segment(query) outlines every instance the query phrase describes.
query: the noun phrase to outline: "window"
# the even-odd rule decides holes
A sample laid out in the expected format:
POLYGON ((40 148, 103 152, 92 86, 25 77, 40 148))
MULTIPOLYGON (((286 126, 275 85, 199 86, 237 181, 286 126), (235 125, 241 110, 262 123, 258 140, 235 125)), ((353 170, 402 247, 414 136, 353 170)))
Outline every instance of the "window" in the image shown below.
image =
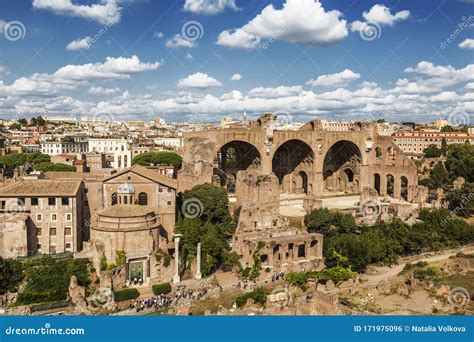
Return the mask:
POLYGON ((67 213, 66 216, 66 221, 72 221, 72 214, 71 213, 67 213))
POLYGON ((57 234, 57 229, 55 227, 53 228, 54 227, 50 228, 50 236, 56 236, 57 234))
POLYGON ((68 206, 69 204, 69 198, 65 197, 61 198, 61 204, 64 206, 68 206))
POLYGON ((116 205, 117 203, 117 193, 113 193, 111 197, 111 203, 112 205, 116 205))
POLYGON ((124 204, 128 204, 128 197, 126 196, 124 196, 124 204))
POLYGON ((39 236, 37 237, 41 236, 42 232, 42 229, 41 228, 37 228, 36 231, 36 236, 39 236))
POLYGON ((42 214, 38 214, 40 213, 36 214, 36 220, 37 222, 41 222, 42 220, 42 214))
POLYGON ((56 206, 56 198, 52 197, 49 197, 48 200, 48 205, 51 206, 56 206))
POLYGON ((163 188, 159 188, 159 191, 160 193, 163 192, 163 188))
POLYGON ((171 206, 172 202, 170 201, 168 201, 167 204, 169 206, 171 206))
POLYGON ((72 228, 70 227, 65 227, 65 235, 67 236, 71 236, 72 234, 72 228))
POLYGON ((41 251, 41 244, 39 243, 38 242, 37 246, 36 246, 38 251, 41 251))
POLYGON ((39 199, 36 197, 32 197, 31 200, 31 205, 34 206, 38 206, 39 204, 39 199))
POLYGON ((148 204, 147 195, 145 192, 141 192, 138 197, 138 204, 141 205, 146 205, 148 204))
POLYGON ((56 245, 51 245, 50 248, 50 254, 56 254, 56 245))
POLYGON ((17 199, 17 205, 20 206, 24 206, 25 204, 25 198, 23 197, 21 197, 17 199))
POLYGON ((57 221, 57 214, 51 214, 51 221, 57 221))
POLYGON ((67 250, 71 250, 71 243, 66 243, 65 248, 67 250))
POLYGON ((168 193, 170 193, 174 190, 172 188, 168 188, 168 193))

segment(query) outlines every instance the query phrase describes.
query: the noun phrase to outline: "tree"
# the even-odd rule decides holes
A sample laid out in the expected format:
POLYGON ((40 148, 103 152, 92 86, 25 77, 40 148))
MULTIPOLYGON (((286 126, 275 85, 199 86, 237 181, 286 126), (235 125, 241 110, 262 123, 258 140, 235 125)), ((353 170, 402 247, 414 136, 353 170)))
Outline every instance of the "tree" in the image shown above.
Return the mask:
POLYGON ((441 146, 441 151, 443 155, 446 155, 448 148, 447 140, 443 137, 442 139, 441 146))
POLYGON ((467 182, 474 183, 474 172, 471 171, 474 169, 474 145, 466 143, 464 144, 453 144, 448 146, 448 150, 446 158, 446 168, 449 174, 449 181, 451 182, 460 176, 464 178, 467 182))
POLYGON ((474 183, 466 183, 459 189, 453 189, 446 194, 446 198, 449 202, 449 209, 453 211, 456 215, 466 217, 474 215, 474 183))
POLYGON ((194 187, 192 190, 184 192, 180 201, 181 213, 175 230, 182 235, 182 255, 190 264, 196 256, 197 243, 201 242, 202 263, 201 270, 204 275, 208 275, 225 263, 228 264, 233 261, 233 257, 228 255, 228 240, 229 234, 235 230, 235 224, 232 217, 229 212, 228 199, 225 189, 216 187, 210 184, 204 184, 194 187))
POLYGON ((338 211, 332 211, 324 208, 322 209, 316 209, 307 214, 304 218, 304 222, 309 232, 313 232, 320 233, 326 236, 330 236, 338 234, 349 233, 354 232, 357 228, 354 217, 350 214, 343 213, 338 211))
POLYGON ((432 144, 430 144, 424 151, 424 157, 427 158, 436 158, 441 156, 442 154, 442 150, 439 149, 436 145, 432 144))
POLYGON ((36 171, 47 172, 76 172, 76 167, 74 166, 69 165, 61 163, 44 162, 34 167, 35 172, 36 171))
POLYGON ((444 167, 443 165, 437 164, 430 170, 430 174, 431 186, 433 188, 438 188, 445 184, 447 184, 448 178, 448 173, 444 167))
POLYGON ((141 154, 134 157, 132 161, 132 165, 137 164, 142 166, 163 165, 172 165, 177 168, 181 168, 182 158, 177 153, 165 151, 159 152, 150 152, 141 154))
POLYGON ((24 118, 20 118, 22 119, 18 119, 17 122, 22 125, 27 125, 28 123, 26 119, 24 118))
POLYGON ((5 259, 0 256, 0 295, 10 291, 11 292, 15 291, 20 283, 24 277, 22 264, 14 259, 5 259))

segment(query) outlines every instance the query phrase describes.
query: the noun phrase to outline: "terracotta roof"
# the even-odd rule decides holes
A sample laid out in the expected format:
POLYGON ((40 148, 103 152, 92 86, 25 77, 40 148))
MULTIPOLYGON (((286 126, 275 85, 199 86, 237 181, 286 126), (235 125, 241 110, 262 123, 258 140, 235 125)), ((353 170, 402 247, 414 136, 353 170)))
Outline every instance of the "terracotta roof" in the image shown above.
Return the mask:
POLYGON ((67 180, 69 181, 61 180, 22 180, 24 181, 15 182, 9 185, 0 188, 0 197, 29 197, 36 196, 41 197, 52 196, 56 197, 67 196, 76 196, 77 193, 82 182, 81 180, 67 180))
POLYGON ((97 212, 98 216, 103 216, 120 218, 131 217, 138 217, 145 216, 149 214, 154 214, 154 208, 149 206, 133 205, 118 204, 103 209, 97 212))
POLYGON ((162 175, 155 171, 149 169, 145 167, 136 164, 129 168, 125 169, 110 176, 104 179, 104 182, 124 174, 128 172, 131 172, 149 179, 157 183, 163 184, 173 189, 177 189, 177 182, 175 179, 162 175))
POLYGON ((107 176, 103 173, 87 173, 65 172, 56 172, 48 171, 43 174, 45 175, 47 179, 55 179, 76 180, 102 180, 107 176))

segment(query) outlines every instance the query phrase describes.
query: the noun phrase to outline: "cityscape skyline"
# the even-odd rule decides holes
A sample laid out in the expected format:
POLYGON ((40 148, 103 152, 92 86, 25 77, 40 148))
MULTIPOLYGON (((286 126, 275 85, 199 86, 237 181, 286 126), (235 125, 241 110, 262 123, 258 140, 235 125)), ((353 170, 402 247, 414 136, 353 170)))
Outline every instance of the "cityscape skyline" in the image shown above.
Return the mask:
POLYGON ((266 1, 262 2, 185 0, 179 1, 110 1, 75 3, 67 0, 52 2, 36 0, 4 3, 0 22, 0 119, 38 116, 42 114, 82 116, 110 116, 116 120, 151 119, 157 115, 171 122, 217 122, 223 115, 238 118, 245 112, 254 118, 267 111, 287 115, 296 123, 317 119, 356 120, 384 118, 393 121, 410 121, 427 122, 442 117, 454 124, 470 124, 474 109, 473 101, 474 75, 472 30, 474 19, 469 13, 469 2, 459 1, 446 5, 443 1, 417 2, 400 1, 392 4, 388 1, 266 1))

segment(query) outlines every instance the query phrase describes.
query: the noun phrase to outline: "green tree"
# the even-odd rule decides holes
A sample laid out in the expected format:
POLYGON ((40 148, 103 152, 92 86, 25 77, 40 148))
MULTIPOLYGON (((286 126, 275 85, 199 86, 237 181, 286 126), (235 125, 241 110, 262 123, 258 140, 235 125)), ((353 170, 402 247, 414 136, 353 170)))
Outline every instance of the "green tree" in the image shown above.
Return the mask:
POLYGON ((448 146, 448 152, 446 158, 446 168, 449 174, 449 181, 451 182, 460 176, 464 178, 467 182, 474 183, 474 172, 471 170, 474 170, 474 145, 466 143, 464 144, 453 144, 448 146))
POLYGON ((430 170, 430 174, 431 186, 433 188, 437 188, 447 183, 448 175, 448 173, 442 164, 437 164, 430 170))
POLYGON ((447 141, 443 136, 441 144, 441 151, 443 155, 447 155, 446 154, 448 150, 448 146, 447 141))
POLYGON ((431 144, 424 150, 424 157, 427 158, 436 158, 441 156, 443 151, 436 146, 437 145, 431 144))
POLYGON ((474 183, 466 183, 459 189, 453 189, 446 194, 446 198, 449 202, 449 209, 453 211, 460 216, 466 217, 474 215, 474 183))
POLYGON ((323 208, 324 209, 316 209, 307 214, 304 218, 304 222, 309 231, 309 232, 313 232, 320 233, 326 236, 330 236, 338 234, 350 233, 355 231, 357 227, 354 217, 350 214, 348 214, 323 208))
POLYGON ((76 172, 76 167, 74 166, 69 165, 61 163, 44 162, 34 167, 35 172, 36 171, 47 172, 76 172))
POLYGON ((24 277, 22 264, 14 259, 5 259, 0 256, 0 294, 4 294, 9 291, 13 292, 17 289, 20 283, 24 277))
POLYGON ((150 152, 141 154, 134 157, 132 161, 132 165, 137 164, 142 166, 163 165, 172 165, 177 168, 180 168, 182 163, 182 158, 175 152, 162 151, 160 152, 150 152))

